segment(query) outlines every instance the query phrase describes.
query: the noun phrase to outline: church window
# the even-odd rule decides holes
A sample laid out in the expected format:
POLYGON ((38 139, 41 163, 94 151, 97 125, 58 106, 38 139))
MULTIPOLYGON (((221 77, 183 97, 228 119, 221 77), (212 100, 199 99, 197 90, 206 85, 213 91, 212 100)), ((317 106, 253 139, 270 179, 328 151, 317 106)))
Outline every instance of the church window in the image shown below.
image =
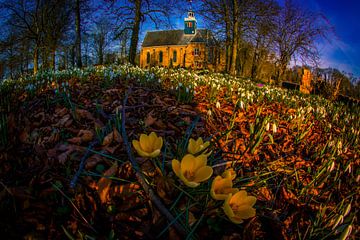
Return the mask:
POLYGON ((177 62, 177 52, 175 49, 173 52, 173 62, 177 62))
POLYGON ((150 62, 150 52, 147 52, 147 56, 146 61, 148 65, 150 62))
POLYGON ((214 49, 210 48, 208 50, 208 62, 212 63, 213 61, 213 50, 214 49))
POLYGON ((162 63, 163 61, 163 51, 160 51, 159 54, 159 62, 162 63))
POLYGON ((194 50, 194 54, 195 56, 199 56, 200 55, 200 51, 199 48, 195 48, 194 50))

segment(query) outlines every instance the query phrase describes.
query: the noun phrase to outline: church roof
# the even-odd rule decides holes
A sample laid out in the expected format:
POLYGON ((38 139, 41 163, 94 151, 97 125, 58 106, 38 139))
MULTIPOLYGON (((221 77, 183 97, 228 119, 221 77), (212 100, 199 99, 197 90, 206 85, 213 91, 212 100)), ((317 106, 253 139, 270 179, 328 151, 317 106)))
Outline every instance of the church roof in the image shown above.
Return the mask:
POLYGON ((153 31, 147 32, 141 47, 161 46, 168 45, 186 45, 190 43, 199 42, 211 44, 214 44, 215 41, 212 34, 210 30, 206 29, 197 29, 195 35, 186 35, 183 30, 173 30, 153 31))

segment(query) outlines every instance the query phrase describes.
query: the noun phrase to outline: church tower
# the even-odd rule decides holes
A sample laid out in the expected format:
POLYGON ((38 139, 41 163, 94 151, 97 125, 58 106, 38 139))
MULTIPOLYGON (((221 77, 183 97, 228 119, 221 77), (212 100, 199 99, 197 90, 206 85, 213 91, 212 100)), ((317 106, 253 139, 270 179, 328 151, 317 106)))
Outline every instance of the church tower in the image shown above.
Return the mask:
MULTIPOLYGON (((184 29, 184 33, 187 35, 195 35, 196 33, 196 29, 197 21, 196 21, 194 13, 190 7, 190 10, 188 11, 188 15, 184 20, 184 25, 185 25, 184 29)), ((191 4, 191 1, 190 2, 191 4)))

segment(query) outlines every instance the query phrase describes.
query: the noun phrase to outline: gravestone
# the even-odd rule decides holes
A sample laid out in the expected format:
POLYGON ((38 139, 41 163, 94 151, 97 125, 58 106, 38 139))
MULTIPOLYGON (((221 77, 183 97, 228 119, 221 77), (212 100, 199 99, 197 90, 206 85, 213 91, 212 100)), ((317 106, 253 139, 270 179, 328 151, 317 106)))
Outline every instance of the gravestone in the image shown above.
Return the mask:
POLYGON ((300 89, 301 92, 306 94, 310 94, 310 93, 312 89, 311 82, 312 78, 311 73, 309 69, 303 68, 300 89))

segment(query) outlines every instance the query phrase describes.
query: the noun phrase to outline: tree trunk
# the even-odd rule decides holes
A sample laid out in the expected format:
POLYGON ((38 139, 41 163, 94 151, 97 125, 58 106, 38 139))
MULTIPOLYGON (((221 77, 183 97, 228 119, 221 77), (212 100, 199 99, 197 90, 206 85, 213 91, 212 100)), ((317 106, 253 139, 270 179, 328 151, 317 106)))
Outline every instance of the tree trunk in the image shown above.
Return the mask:
POLYGON ((51 50, 50 56, 51 54, 51 60, 50 65, 53 70, 55 70, 56 66, 56 49, 54 46, 51 50))
POLYGON ((233 34, 232 51, 230 69, 230 74, 234 76, 235 74, 236 76, 236 69, 237 55, 239 39, 239 27, 238 4, 237 0, 233 0, 233 8, 234 14, 233 19, 234 23, 233 28, 233 34))
POLYGON ((33 71, 34 75, 37 74, 38 70, 38 47, 36 46, 34 50, 33 60, 33 64, 34 66, 33 71))
POLYGON ((80 11, 80 0, 76 0, 75 11, 75 21, 76 27, 75 25, 76 31, 76 43, 75 41, 76 49, 76 64, 78 68, 81 68, 82 66, 81 46, 81 27, 80 22, 81 24, 80 11))
POLYGON ((129 57, 129 62, 134 65, 135 65, 135 61, 137 49, 139 34, 141 18, 141 10, 142 0, 135 0, 135 13, 134 24, 132 30, 131 42, 130 46, 129 57))
POLYGON ((71 67, 74 67, 75 65, 75 46, 71 46, 70 51, 70 55, 71 67))
POLYGON ((277 84, 279 84, 280 86, 280 84, 283 80, 284 74, 286 70, 287 64, 283 63, 280 63, 279 69, 278 71, 277 84))
POLYGON ((98 49, 99 54, 98 59, 99 57, 98 61, 98 64, 102 65, 103 63, 103 47, 101 43, 99 46, 99 51, 98 49))
POLYGON ((229 72, 231 59, 231 28, 230 30, 231 25, 230 20, 229 7, 225 0, 223 1, 223 5, 225 16, 224 15, 225 21, 226 38, 225 42, 226 46, 226 58, 225 69, 228 73, 229 72))

